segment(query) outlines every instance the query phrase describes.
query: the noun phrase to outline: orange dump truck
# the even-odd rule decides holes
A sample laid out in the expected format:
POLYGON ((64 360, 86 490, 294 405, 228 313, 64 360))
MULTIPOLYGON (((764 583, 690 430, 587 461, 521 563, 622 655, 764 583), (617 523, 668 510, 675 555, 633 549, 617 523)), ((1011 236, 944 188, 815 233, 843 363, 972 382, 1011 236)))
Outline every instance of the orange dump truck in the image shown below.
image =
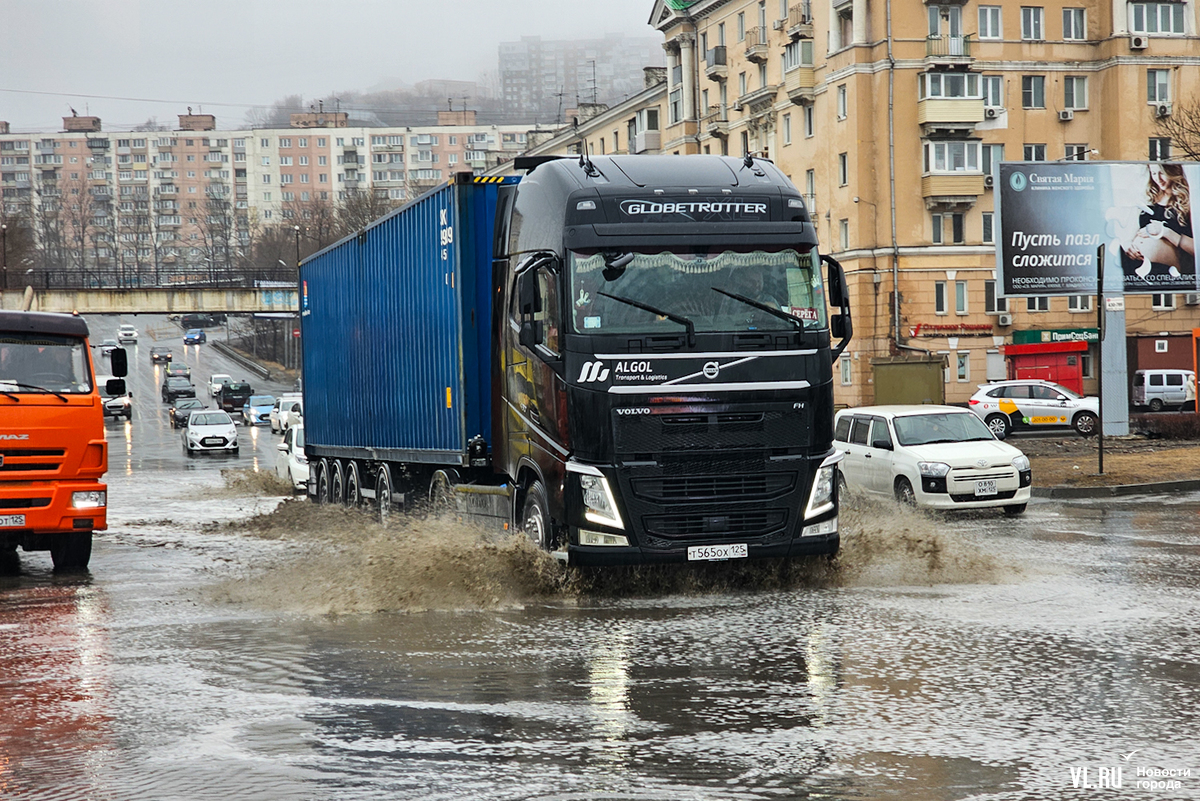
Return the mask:
MULTIPOLYGON (((18 546, 27 551, 50 550, 55 570, 83 570, 89 563, 93 531, 106 529, 107 486, 101 480, 107 468, 107 444, 105 438, 103 400, 97 388, 86 321, 75 315, 0 310, 0 557, 11 556, 18 546)), ((109 356, 111 374, 123 377, 127 371, 127 354, 118 349, 109 356)), ((124 381, 119 377, 106 383, 111 393, 124 394, 124 381)))

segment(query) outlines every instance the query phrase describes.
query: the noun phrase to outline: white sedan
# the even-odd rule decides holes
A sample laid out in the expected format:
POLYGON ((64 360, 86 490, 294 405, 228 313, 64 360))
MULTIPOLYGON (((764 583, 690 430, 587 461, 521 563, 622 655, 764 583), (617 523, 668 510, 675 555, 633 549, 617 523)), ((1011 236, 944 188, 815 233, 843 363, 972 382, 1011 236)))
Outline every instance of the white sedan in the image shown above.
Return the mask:
POLYGON ((301 424, 288 429, 281 443, 277 446, 278 454, 275 469, 276 475, 282 480, 286 481, 296 490, 306 490, 309 473, 309 465, 304 450, 304 429, 301 424))
POLYGON ((846 455, 840 465, 841 488, 894 498, 903 503, 943 509, 971 509, 1001 507, 1010 516, 1023 513, 1031 495, 1031 472, 1029 460, 1019 449, 998 440, 981 420, 965 408, 925 405, 903 406, 896 405, 845 409, 836 415, 834 445, 846 455))
POLYGON ((239 451, 236 427, 228 412, 217 410, 197 410, 190 415, 182 433, 183 448, 190 457, 199 452, 216 451, 237 455, 239 451))

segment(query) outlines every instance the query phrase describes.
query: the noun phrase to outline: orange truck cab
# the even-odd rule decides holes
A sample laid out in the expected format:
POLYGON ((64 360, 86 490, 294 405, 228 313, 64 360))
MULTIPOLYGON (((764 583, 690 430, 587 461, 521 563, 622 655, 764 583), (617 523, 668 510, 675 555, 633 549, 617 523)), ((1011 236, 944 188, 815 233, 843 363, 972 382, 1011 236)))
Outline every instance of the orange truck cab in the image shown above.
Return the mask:
MULTIPOLYGON (((85 570, 90 559, 93 532, 106 529, 107 486, 101 480, 107 468, 103 399, 97 389, 86 321, 75 315, 0 310, 0 557, 13 554, 18 546, 27 551, 50 550, 55 570, 85 570)), ((110 356, 112 374, 118 377, 107 382, 106 389, 117 394, 125 393, 126 351, 117 348, 110 356)))

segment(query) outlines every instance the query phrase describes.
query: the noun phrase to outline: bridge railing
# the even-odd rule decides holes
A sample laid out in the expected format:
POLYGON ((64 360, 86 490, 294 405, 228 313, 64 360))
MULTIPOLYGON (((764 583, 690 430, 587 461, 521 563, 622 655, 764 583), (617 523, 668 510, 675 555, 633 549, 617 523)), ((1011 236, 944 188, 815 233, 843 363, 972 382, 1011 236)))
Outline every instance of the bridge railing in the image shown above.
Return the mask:
POLYGON ((295 269, 263 270, 203 270, 139 273, 126 270, 42 270, 32 269, 20 273, 9 269, 0 282, 6 288, 21 288, 28 286, 43 290, 66 289, 95 289, 118 290, 124 289, 217 288, 254 288, 262 282, 283 283, 294 286, 298 283, 295 269))

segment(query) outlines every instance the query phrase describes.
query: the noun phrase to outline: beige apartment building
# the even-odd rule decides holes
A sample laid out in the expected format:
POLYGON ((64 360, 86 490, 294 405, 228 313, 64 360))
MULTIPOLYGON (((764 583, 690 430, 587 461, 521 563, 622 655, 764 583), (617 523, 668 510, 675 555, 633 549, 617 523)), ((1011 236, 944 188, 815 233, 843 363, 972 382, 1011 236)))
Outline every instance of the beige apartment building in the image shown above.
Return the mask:
MULTIPOLYGON (((1013 346, 1048 342, 1047 359, 1060 359, 1053 344, 1077 339, 1092 344, 1064 356, 1082 369, 1084 391, 1094 392, 1097 363, 1095 297, 997 298, 993 166, 1001 161, 1170 159, 1172 144, 1158 133, 1156 121, 1200 89, 1200 55, 1195 0, 1176 2, 1001 0, 920 3, 915 0, 656 0, 649 21, 663 33, 668 62, 660 145, 662 153, 753 153, 774 160, 806 196, 824 249, 841 261, 850 276, 856 337, 834 373, 838 403, 872 403, 875 368, 882 359, 945 357, 945 400, 962 403, 988 378, 1006 378, 1012 359, 1013 346)), ((1129 338, 1200 328, 1200 295, 1140 295, 1126 299, 1129 338)))

